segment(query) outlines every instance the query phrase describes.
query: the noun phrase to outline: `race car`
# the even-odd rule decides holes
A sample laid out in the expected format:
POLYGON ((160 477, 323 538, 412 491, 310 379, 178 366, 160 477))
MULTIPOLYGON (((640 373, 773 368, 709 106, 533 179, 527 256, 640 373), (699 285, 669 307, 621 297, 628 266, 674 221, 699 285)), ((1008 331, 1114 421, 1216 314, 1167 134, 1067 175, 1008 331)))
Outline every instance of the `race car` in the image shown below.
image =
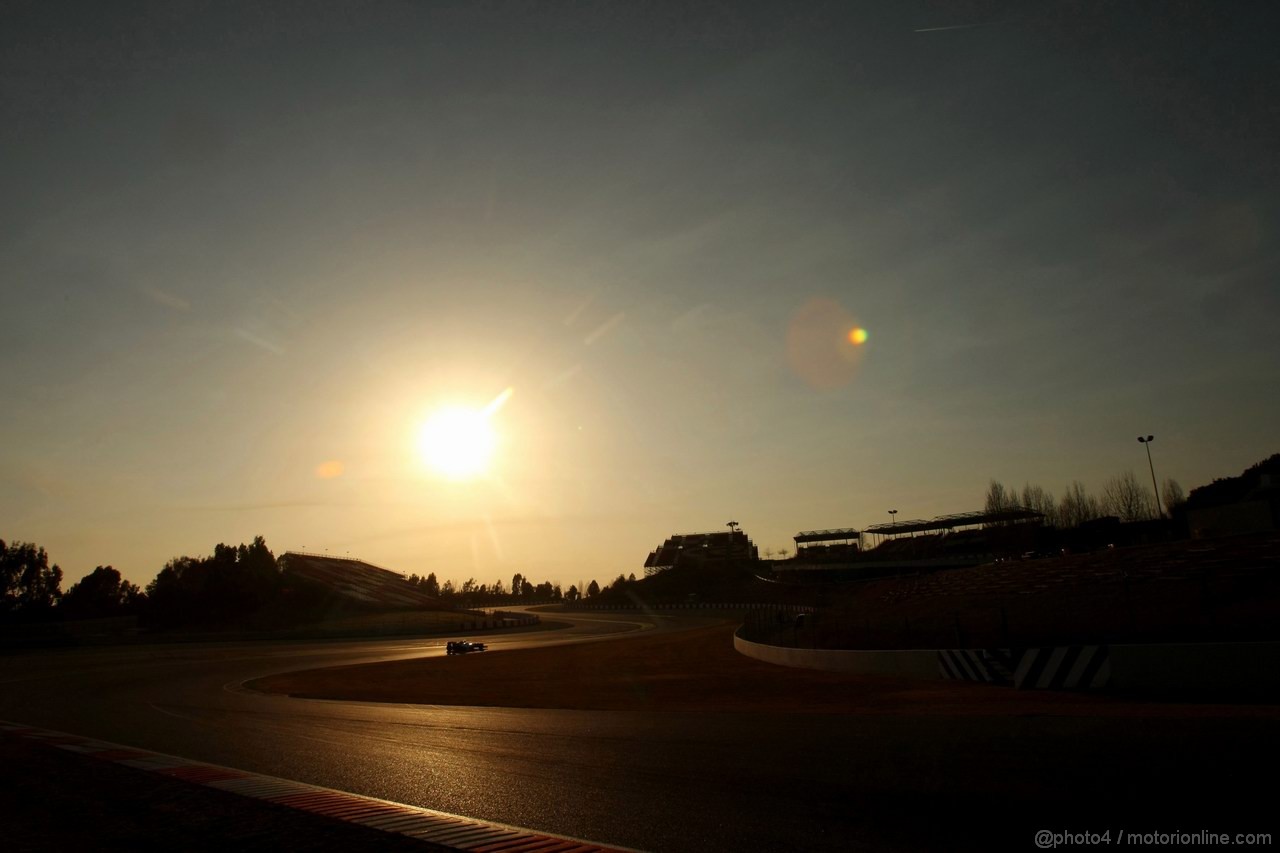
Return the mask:
POLYGON ((470 652, 481 652, 486 650, 486 645, 483 643, 464 641, 449 641, 446 647, 446 655, 464 654, 470 652))

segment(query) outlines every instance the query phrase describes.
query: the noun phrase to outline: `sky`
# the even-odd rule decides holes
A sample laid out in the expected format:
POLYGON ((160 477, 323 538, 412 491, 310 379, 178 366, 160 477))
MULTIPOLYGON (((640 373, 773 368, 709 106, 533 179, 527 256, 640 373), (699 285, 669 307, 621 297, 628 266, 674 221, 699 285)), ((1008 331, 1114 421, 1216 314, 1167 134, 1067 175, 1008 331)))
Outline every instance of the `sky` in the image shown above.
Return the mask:
POLYGON ((1148 477, 1140 435, 1151 434, 1156 474, 1191 489, 1280 451, 1280 242, 1280 117, 1274 104, 1276 12, 1264 4, 1072 3, 218 2, 66 3, 6 2, 0 20, 0 539, 38 542, 72 581, 107 563, 144 586, 169 559, 264 535, 270 548, 350 555, 399 571, 490 583, 516 574, 569 584, 633 573, 667 534, 741 526, 761 548, 787 548, 798 530, 864 525, 980 509, 989 479, 1061 491, 1076 478, 1093 491, 1127 469, 1148 477), (511 390, 489 417, 498 447, 482 477, 452 481, 424 465, 416 445, 421 424, 442 406, 484 407, 511 390))

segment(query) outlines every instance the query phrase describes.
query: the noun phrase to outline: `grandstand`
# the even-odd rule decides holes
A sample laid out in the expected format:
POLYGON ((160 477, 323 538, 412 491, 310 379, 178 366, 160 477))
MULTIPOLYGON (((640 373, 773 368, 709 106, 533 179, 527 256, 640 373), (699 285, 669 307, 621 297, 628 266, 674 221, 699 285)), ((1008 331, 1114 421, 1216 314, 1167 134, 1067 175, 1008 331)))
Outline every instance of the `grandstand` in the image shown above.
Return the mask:
POLYGON ((978 511, 940 516, 927 520, 912 520, 875 525, 859 530, 850 528, 804 531, 795 535, 796 550, 793 559, 772 563, 773 570, 797 579, 848 579, 880 576, 905 572, 976 565, 994 559, 997 554, 1024 551, 1034 543, 1034 533, 1043 519, 1042 514, 1022 507, 1010 507, 997 511, 978 511))
POLYGON ((867 527, 864 531, 883 542, 883 537, 913 536, 917 534, 949 533, 958 530, 998 527, 1021 523, 1039 523, 1043 521, 1043 514, 1023 507, 1011 506, 999 510, 989 511, 983 510, 939 516, 929 520, 911 520, 878 524, 867 527))
POLYGON ((755 562, 758 558, 758 550, 745 533, 735 528, 727 532, 678 534, 668 537, 662 545, 649 554, 644 564, 646 577, 673 568, 707 568, 724 566, 741 562, 755 562))
POLYGON ((823 530, 803 531, 794 536, 796 557, 811 560, 827 561, 852 558, 860 552, 862 547, 862 532, 852 528, 840 528, 823 530))
POLYGON ((319 585, 364 607, 388 610, 423 609, 447 609, 437 599, 427 595, 409 582, 399 573, 373 565, 357 559, 348 559, 301 552, 286 552, 282 557, 286 577, 296 577, 319 585))

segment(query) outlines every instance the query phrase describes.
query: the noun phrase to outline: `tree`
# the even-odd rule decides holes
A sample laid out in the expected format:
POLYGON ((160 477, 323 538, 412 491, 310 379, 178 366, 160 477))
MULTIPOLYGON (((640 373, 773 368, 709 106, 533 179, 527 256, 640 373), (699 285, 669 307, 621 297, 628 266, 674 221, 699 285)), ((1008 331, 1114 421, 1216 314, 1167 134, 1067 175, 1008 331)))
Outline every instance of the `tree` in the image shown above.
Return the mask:
POLYGON ((136 608, 141 603, 142 593, 138 586, 122 579, 120 573, 111 566, 98 566, 91 573, 69 588, 59 603, 59 611, 72 618, 100 618, 124 614, 136 608))
POLYGON ((576 602, 580 596, 576 585, 571 585, 568 591, 565 595, 565 600, 572 602, 576 602))
POLYGON ((634 572, 633 572, 629 574, 628 579, 628 583, 635 583, 636 579, 634 572))
POLYGON ((1144 489, 1133 472, 1129 470, 1108 480, 1103 489, 1103 508, 1110 514, 1118 516, 1122 521, 1129 522, 1153 518, 1155 514, 1153 496, 1144 489))
POLYGON ((1101 508, 1096 498, 1088 494, 1083 484, 1078 481, 1073 481, 1064 491, 1063 497, 1058 508, 1059 525, 1064 528, 1073 528, 1102 515, 1101 508))
POLYGON ((993 478, 989 483, 984 504, 984 508, 987 513, 996 513, 1007 509, 1014 504, 1014 500, 1003 484, 993 478))
POLYGON ((32 543, 14 542, 8 545, 0 539, 0 613, 10 612, 31 615, 47 614, 61 596, 62 569, 57 565, 49 566, 46 550, 32 543))
POLYGON ((422 590, 428 595, 434 597, 439 597, 440 593, 440 586, 434 571, 427 576, 421 585, 422 590))
POLYGON ((231 546, 221 543, 215 546, 213 555, 205 558, 180 557, 172 559, 148 586, 146 614, 153 622, 166 625, 197 624, 233 624, 246 622, 257 612, 279 598, 283 584, 280 566, 262 537, 258 536, 249 544, 231 546))
POLYGON ((1056 520, 1057 512, 1056 503, 1053 494, 1040 486, 1027 483, 1023 487, 1021 499, 1021 505, 1028 509, 1041 513, 1049 524, 1056 520))
POLYGON ((511 584, 511 594, 514 596, 522 596, 524 585, 524 579, 522 574, 517 572, 513 576, 511 584))
POLYGON ((600 587, 594 578, 590 583, 587 589, 587 597, 594 598, 600 594, 600 587))
POLYGON ((1177 481, 1170 478, 1164 481, 1162 488, 1162 493, 1163 505, 1166 512, 1172 515, 1176 509, 1180 509, 1186 502, 1186 498, 1182 488, 1177 481))
POLYGON ((441 589, 441 596, 450 598, 457 594, 453 580, 446 580, 446 581, 441 589))

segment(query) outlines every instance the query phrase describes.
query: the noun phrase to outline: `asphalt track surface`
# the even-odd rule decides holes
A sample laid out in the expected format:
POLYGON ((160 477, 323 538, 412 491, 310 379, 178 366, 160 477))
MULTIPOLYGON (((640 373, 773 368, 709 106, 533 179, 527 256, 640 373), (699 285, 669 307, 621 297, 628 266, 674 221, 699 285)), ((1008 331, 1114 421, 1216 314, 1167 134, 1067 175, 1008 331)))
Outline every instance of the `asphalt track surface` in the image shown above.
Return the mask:
MULTIPOLYGON (((150 645, 13 654, 0 657, 0 718, 481 819, 646 850, 1034 849, 1034 831, 1276 831, 1270 779, 1280 756, 1276 716, 1111 717, 891 715, 751 713, 650 713, 400 705, 293 699, 248 691, 239 686, 247 680, 298 669, 444 654, 444 639, 397 639, 367 641, 150 645)), ((567 630, 480 637, 494 650, 590 640, 702 624, 700 620, 573 614, 567 630)))

